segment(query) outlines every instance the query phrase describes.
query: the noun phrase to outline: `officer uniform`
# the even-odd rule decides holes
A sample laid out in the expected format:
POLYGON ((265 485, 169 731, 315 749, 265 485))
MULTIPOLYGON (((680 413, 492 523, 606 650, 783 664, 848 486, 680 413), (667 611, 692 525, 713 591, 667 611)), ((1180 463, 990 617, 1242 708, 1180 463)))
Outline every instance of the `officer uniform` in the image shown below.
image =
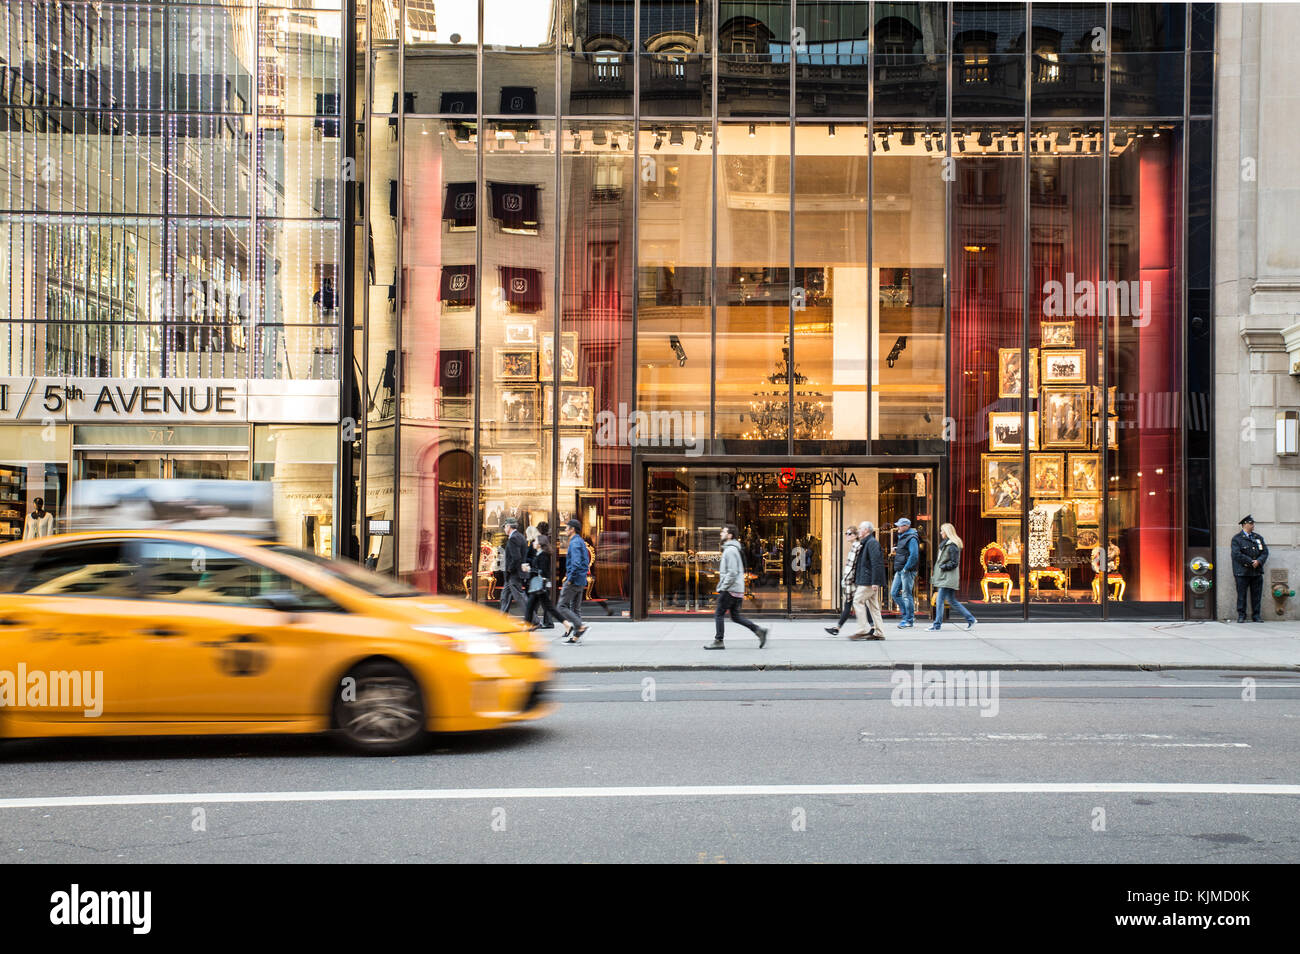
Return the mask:
POLYGON ((1237 592, 1237 622, 1245 622, 1247 607, 1247 595, 1250 597, 1252 622, 1262 622, 1261 610, 1263 579, 1263 568, 1270 553, 1261 535, 1246 529, 1245 524, 1254 524, 1253 517, 1248 515, 1240 521, 1243 530, 1231 539, 1231 557, 1237 592))

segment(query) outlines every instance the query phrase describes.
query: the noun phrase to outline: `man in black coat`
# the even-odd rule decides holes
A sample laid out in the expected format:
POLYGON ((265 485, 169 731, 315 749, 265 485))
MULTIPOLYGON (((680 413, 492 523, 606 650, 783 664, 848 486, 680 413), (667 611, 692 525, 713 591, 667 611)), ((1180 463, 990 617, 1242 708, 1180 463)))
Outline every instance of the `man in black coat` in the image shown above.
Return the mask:
POLYGON ((1231 557, 1237 592, 1237 622, 1244 623, 1247 607, 1247 594, 1250 598, 1253 622, 1261 622, 1261 608, 1264 565, 1268 559, 1269 551, 1262 537, 1254 533, 1253 516, 1248 515, 1239 522, 1243 530, 1231 539, 1231 557))
POLYGON ((881 610, 881 592, 885 582, 885 564, 882 549, 876 537, 874 525, 869 521, 863 521, 859 526, 860 545, 854 579, 855 583, 854 607, 860 629, 849 638, 856 640, 868 639, 883 640, 884 625, 881 610), (870 614, 871 625, 868 629, 868 614, 870 614))
POLYGON ((503 522, 508 535, 504 546, 503 579, 500 607, 501 612, 507 613, 514 601, 525 602, 523 586, 524 574, 523 568, 527 557, 527 544, 524 535, 518 531, 518 522, 516 518, 510 517, 503 522))

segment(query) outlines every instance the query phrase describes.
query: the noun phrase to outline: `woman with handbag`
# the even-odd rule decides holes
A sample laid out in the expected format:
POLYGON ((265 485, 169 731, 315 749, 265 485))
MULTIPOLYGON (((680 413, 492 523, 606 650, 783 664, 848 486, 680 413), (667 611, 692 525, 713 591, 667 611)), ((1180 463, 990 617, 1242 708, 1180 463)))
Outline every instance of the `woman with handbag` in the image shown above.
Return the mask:
POLYGON ((941 629, 945 601, 953 606, 966 620, 966 631, 971 630, 976 622, 972 614, 953 596, 960 585, 960 559, 963 545, 952 524, 944 522, 940 529, 941 543, 932 576, 932 583, 936 590, 934 623, 929 627, 929 631, 937 631, 941 629))
POLYGON ((534 628, 547 629, 554 628, 553 617, 554 607, 551 602, 551 592, 554 557, 554 550, 548 536, 549 524, 544 521, 537 523, 537 535, 528 552, 528 560, 532 573, 527 584, 527 596, 524 612, 524 621, 534 628), (534 615, 539 604, 543 611, 543 624, 539 627, 534 620, 534 615))

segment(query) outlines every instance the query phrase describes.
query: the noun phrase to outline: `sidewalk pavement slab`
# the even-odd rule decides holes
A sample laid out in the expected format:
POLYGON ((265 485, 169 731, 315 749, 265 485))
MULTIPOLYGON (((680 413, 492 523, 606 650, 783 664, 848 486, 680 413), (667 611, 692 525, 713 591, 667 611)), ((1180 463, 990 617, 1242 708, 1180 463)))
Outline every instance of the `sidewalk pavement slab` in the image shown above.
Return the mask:
POLYGON ((928 620, 903 630, 887 620, 884 641, 851 641, 846 636, 856 629, 852 622, 837 637, 824 632, 831 620, 756 620, 771 630, 766 647, 760 650, 755 635, 729 622, 723 651, 706 651, 701 647, 714 638, 712 618, 631 621, 590 617, 588 633, 577 646, 559 642, 561 629, 538 632, 556 638, 547 654, 562 672, 734 670, 842 670, 908 668, 918 664, 934 667, 1059 670, 1064 669, 1130 670, 1195 669, 1300 671, 1300 625, 1289 621, 1242 625, 1212 621, 1094 621, 1036 622, 1000 621, 979 624, 969 633, 962 624, 947 623, 939 632, 927 632, 928 620))

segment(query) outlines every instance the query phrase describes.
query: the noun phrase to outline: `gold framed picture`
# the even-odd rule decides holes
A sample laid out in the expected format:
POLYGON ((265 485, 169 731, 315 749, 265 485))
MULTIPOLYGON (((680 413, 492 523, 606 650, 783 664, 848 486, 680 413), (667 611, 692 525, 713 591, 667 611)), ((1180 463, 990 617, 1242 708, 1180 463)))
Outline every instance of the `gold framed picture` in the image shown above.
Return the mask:
POLYGON ((564 426, 578 426, 591 427, 594 422, 594 387, 561 387, 557 424, 564 426))
POLYGON ((495 380, 505 382, 532 382, 538 379, 538 353, 536 349, 524 349, 496 348, 494 357, 495 380))
POLYGON ((985 517, 1002 516, 1018 516, 1022 510, 1024 479, 1022 461, 1020 456, 981 454, 981 515, 985 517))
POLYGON ((1065 487, 1065 454, 1036 453, 1030 455, 1030 496, 1035 498, 1058 499, 1063 496, 1065 487))
MULTIPOLYGON (((1101 415, 1101 388, 1098 386, 1092 386, 1092 413, 1095 415, 1101 415)), ((1112 386, 1108 388, 1108 412, 1111 416, 1116 414, 1116 406, 1117 386, 1112 386)))
POLYGON ((480 459, 480 487, 485 488, 498 488, 502 486, 503 468, 503 454, 481 454, 480 459))
MULTIPOLYGON (((573 332, 561 332, 560 382, 575 382, 579 381, 577 360, 578 342, 578 334, 573 332)), ((542 334, 540 372, 542 381, 554 380, 554 333, 542 334)))
POLYGON ((1068 491, 1070 496, 1099 498, 1101 489, 1100 454, 1096 453, 1069 454, 1068 491))
POLYGON ((538 483, 541 472, 541 465, 539 459, 539 452, 516 452, 506 455, 506 466, 510 481, 520 484, 532 485, 538 483))
POLYGON ((575 433, 560 433, 559 438, 559 461, 558 486, 562 488, 579 488, 585 486, 590 447, 590 434, 583 431, 575 433))
POLYGON ((1058 448, 1087 448, 1089 444, 1088 421, 1088 409, 1090 392, 1087 387, 1043 388, 1040 401, 1041 427, 1040 447, 1044 450, 1058 448))
POLYGON ((531 443, 535 442, 540 418, 539 399, 539 388, 534 386, 508 387, 504 386, 498 389, 498 406, 497 410, 498 432, 498 440, 502 443, 531 443))
POLYGON ((1099 497, 1092 499, 1082 499, 1073 501, 1075 510, 1076 519, 1079 524, 1085 524, 1098 525, 1100 521, 1100 513, 1101 505, 1099 497))
MULTIPOLYGON (((988 413, 989 451, 1020 450, 1024 444, 1021 411, 996 411, 988 413)), ((1037 448, 1038 412, 1030 412, 1028 416, 1029 435, 1028 440, 1029 449, 1037 448)))
POLYGON ((1021 532, 1021 521, 1017 519, 997 519, 996 524, 996 542, 1002 547, 1006 564, 1017 564, 1021 562, 1021 554, 1023 547, 1021 532))
POLYGON ((1043 348, 1068 348, 1074 346, 1074 322, 1048 322, 1040 323, 1040 343, 1043 348))
MULTIPOLYGON (((998 364, 999 398, 1013 398, 1022 396, 1023 373, 1021 367, 1021 352, 1019 348, 1000 348, 998 352, 998 364)), ((1038 377, 1039 349, 1035 348, 1029 350, 1030 378, 1029 391, 1035 394, 1039 386, 1038 377)))
POLYGON ((1060 349, 1049 351, 1042 351, 1042 362, 1041 379, 1044 385, 1087 384, 1086 353, 1083 349, 1060 349))
MULTIPOLYGON (((1117 420, 1113 417, 1106 419, 1107 445, 1109 449, 1118 449, 1117 426, 1117 420)), ((1091 421, 1091 447, 1101 451, 1101 426, 1102 422, 1099 417, 1094 417, 1091 421)))
POLYGON ((1076 536, 1075 543, 1076 549, 1084 549, 1089 550, 1098 545, 1100 540, 1098 527, 1090 527, 1078 526, 1076 536))
POLYGON ((504 335, 504 341, 506 345, 516 346, 529 345, 536 346, 536 328, 534 322, 512 322, 505 324, 504 335))

